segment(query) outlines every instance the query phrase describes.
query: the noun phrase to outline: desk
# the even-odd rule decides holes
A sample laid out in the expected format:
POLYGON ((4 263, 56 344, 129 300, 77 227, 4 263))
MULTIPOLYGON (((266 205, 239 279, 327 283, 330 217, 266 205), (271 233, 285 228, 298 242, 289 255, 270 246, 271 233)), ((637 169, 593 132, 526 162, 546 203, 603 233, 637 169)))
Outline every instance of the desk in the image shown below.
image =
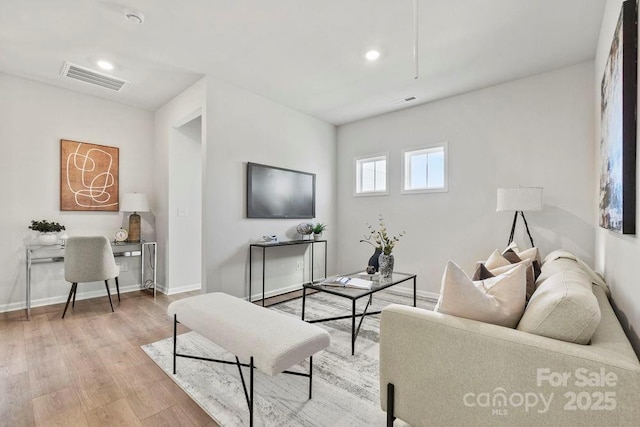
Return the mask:
POLYGON ((324 275, 327 275, 327 240, 291 240, 293 241, 288 241, 273 243, 253 243, 249 245, 249 294, 248 299, 251 303, 252 271, 252 248, 262 248, 262 304, 264 307, 265 289, 265 254, 266 248, 287 246, 303 244, 311 245, 311 284, 314 280, 314 248, 315 244, 324 243, 324 275))
MULTIPOLYGON (((63 245, 53 245, 49 246, 35 245, 30 245, 26 247, 26 303, 27 317, 29 320, 31 313, 31 268, 34 263, 44 263, 63 262, 65 249, 63 245)), ((153 272, 153 294, 155 299, 156 293, 156 284, 157 276, 156 272, 157 258, 157 246, 156 242, 141 241, 136 243, 130 242, 111 242, 112 249, 115 257, 130 256, 141 256, 141 286, 145 286, 145 254, 149 251, 149 256, 153 256, 153 262, 151 268, 153 272)))

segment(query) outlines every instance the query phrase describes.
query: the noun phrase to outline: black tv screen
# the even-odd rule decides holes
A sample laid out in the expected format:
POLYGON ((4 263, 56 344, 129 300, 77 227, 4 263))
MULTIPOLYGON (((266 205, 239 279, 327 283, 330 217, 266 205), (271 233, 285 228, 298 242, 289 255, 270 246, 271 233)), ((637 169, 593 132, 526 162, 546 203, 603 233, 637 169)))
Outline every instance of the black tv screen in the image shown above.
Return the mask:
POLYGON ((299 219, 315 217, 315 174, 248 162, 247 167, 247 218, 284 218, 299 219))

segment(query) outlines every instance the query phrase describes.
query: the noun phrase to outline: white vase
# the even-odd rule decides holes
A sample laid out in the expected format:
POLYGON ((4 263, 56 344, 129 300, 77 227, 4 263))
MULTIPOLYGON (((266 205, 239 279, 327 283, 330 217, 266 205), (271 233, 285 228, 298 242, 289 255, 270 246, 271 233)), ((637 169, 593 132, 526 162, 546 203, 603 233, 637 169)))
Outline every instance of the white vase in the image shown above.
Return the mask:
POLYGON ((45 246, 49 246, 54 245, 57 243, 58 239, 58 235, 55 233, 40 233, 38 237, 38 238, 40 245, 45 246))
POLYGON ((313 236, 315 241, 323 240, 322 239, 322 233, 314 233, 314 235, 313 236))

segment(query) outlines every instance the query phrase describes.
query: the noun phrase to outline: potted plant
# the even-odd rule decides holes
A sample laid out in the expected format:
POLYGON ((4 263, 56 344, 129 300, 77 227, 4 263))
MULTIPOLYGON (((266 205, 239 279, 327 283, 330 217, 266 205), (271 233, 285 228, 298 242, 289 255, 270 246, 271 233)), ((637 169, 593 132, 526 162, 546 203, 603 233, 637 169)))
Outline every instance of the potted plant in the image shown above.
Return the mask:
POLYGON ((53 233, 58 233, 66 229, 64 225, 62 225, 57 222, 52 222, 45 220, 36 221, 32 219, 31 224, 28 228, 32 230, 40 232, 38 239, 41 245, 53 245, 57 243, 58 239, 58 235, 53 233))
POLYGON ((382 277, 386 278, 391 277, 394 265, 394 257, 392 253, 394 246, 405 233, 404 231, 400 232, 397 236, 390 236, 387 231, 383 216, 379 215, 379 228, 375 229, 369 224, 367 224, 369 231, 360 242, 364 242, 372 245, 375 249, 374 254, 369 261, 369 265, 374 267, 375 270, 379 270, 382 277))
POLYGON ((323 231, 327 228, 327 225, 319 222, 314 225, 312 229, 314 236, 314 240, 320 240, 322 236, 323 231))

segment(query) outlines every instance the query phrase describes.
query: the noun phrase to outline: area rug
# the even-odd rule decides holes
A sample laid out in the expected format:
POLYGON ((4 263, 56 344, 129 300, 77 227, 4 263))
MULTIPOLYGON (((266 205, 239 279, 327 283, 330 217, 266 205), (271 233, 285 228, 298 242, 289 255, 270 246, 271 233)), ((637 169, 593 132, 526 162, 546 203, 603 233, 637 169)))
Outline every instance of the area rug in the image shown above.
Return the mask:
MULTIPOLYGON (((308 400, 308 378, 282 374, 272 377, 257 371, 254 377, 254 421, 256 426, 361 426, 384 425, 386 414, 379 408, 378 358, 379 315, 365 317, 356 344, 356 354, 351 356, 351 319, 316 324, 327 330, 331 337, 331 346, 315 355, 313 359, 313 399, 308 400)), ((142 347, 145 352, 201 407, 222 426, 249 426, 249 413, 238 371, 236 366, 182 358, 178 358, 178 368, 176 376, 172 375, 172 337, 142 347)), ((305 317, 309 319, 349 314, 352 301, 322 293, 318 293, 307 297, 305 317)), ((234 361, 233 355, 193 332, 189 332, 178 336, 178 352, 234 361)), ((374 295, 374 304, 370 311, 377 310, 391 303, 410 304, 410 298, 386 292, 381 292, 374 295)), ((301 311, 301 298, 270 307, 283 313, 299 318, 301 311)), ((308 373, 308 363, 290 369, 308 373)), ((431 308, 431 303, 419 301, 419 307, 431 308)), ((364 298, 359 305, 360 311, 364 305, 364 298)))

